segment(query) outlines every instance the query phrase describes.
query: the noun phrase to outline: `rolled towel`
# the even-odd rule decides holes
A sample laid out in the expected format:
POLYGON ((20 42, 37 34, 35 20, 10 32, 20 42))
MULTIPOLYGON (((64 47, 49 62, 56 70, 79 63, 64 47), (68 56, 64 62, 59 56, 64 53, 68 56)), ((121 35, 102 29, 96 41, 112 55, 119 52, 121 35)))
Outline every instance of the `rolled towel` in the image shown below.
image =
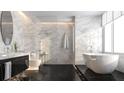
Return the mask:
POLYGON ((67 35, 66 34, 65 32, 64 37, 64 47, 65 49, 69 48, 69 40, 67 35))
POLYGON ((11 67, 11 62, 6 62, 5 65, 5 73, 4 80, 6 80, 10 78, 11 78, 11 70, 12 72, 11 67))

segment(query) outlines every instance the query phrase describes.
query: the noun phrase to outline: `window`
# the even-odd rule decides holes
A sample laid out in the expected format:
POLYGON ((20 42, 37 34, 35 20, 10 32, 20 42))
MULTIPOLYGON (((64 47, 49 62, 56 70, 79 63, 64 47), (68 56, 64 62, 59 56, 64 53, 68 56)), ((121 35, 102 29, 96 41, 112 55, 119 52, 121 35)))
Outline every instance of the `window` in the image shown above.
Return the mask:
POLYGON ((114 20, 114 25, 113 22, 111 22, 105 25, 104 28, 104 52, 111 52, 120 53, 124 53, 124 16, 122 16, 114 20))
POLYGON ((113 28, 112 23, 110 23, 106 25, 104 29, 105 33, 104 31, 105 35, 104 40, 105 41, 104 46, 105 44, 104 48, 105 52, 112 52, 112 26, 113 28))
POLYGON ((124 53, 124 16, 123 16, 119 18, 114 21, 114 52, 120 53, 124 53))

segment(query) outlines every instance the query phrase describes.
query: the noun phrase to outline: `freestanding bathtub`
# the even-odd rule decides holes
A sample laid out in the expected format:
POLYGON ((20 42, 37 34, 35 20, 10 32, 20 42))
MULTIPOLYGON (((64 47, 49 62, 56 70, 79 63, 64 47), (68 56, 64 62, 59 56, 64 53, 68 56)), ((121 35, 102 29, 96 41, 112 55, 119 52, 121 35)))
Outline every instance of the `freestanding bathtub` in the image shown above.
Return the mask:
POLYGON ((109 74, 113 72, 116 68, 118 64, 119 56, 120 55, 112 54, 96 53, 84 53, 83 56, 86 66, 93 71, 100 74, 109 74))

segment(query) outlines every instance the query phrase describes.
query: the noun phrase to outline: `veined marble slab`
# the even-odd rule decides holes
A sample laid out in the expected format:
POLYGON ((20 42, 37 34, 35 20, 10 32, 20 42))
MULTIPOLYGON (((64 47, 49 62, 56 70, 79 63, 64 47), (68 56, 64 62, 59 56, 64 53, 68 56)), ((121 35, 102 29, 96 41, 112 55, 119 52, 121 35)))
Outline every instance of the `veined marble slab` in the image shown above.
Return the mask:
POLYGON ((14 58, 18 57, 25 56, 29 55, 29 53, 10 53, 6 54, 8 53, 2 53, 4 54, 0 54, 0 61, 3 60, 14 58))

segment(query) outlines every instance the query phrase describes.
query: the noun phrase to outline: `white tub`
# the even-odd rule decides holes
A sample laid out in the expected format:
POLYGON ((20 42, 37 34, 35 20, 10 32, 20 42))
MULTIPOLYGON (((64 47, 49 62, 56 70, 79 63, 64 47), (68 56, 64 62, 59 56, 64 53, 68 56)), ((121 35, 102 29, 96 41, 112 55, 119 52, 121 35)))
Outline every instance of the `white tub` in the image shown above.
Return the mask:
POLYGON ((113 72, 116 68, 118 64, 119 56, 119 55, 114 54, 110 54, 96 53, 84 53, 83 56, 86 66, 93 71, 97 73, 104 74, 108 74, 113 72))

